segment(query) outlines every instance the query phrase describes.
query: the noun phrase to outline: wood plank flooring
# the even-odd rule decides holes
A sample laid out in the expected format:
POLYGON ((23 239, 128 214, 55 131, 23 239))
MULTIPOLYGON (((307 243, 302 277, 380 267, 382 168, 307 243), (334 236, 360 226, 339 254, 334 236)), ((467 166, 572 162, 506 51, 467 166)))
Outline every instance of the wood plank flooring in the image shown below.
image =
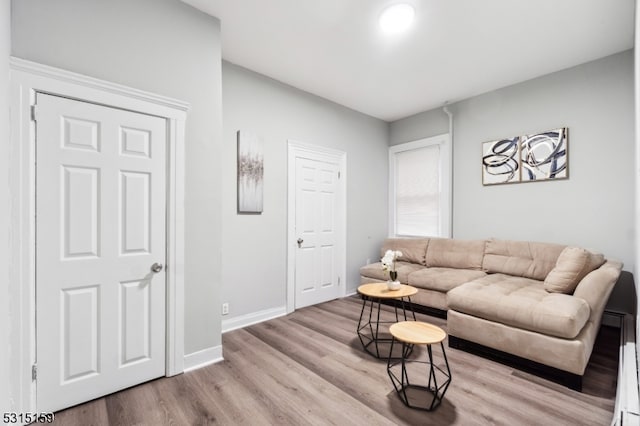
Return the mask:
MULTIPOLYGON (((223 334, 223 347, 225 361, 171 378, 162 378, 56 413, 55 424, 66 425, 439 425, 610 425, 615 401, 619 337, 617 329, 603 326, 584 378, 582 393, 492 361, 445 346, 452 374, 452 381, 441 406, 431 413, 406 408, 397 397, 386 371, 386 361, 376 359, 365 352, 355 332, 361 308, 361 300, 353 296, 302 309, 291 315, 223 334)), ((446 330, 446 320, 419 314, 418 319, 438 325, 446 330)), ((434 358, 437 365, 444 362, 439 350, 434 348, 434 358)), ((391 319, 391 308, 385 306, 383 315, 391 319)))

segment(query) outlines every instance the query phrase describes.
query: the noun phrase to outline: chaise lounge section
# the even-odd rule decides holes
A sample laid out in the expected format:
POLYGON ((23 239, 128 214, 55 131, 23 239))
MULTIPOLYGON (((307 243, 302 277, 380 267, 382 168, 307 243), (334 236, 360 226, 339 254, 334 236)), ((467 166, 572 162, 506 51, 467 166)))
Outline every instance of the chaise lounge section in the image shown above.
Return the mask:
MULTIPOLYGON (((516 359, 527 360, 527 367, 576 389, 580 389, 582 376, 590 357, 606 303, 622 269, 622 264, 581 248, 548 243, 491 239, 487 240, 468 240, 433 238, 392 238, 384 241, 381 252, 398 249, 404 253, 397 267, 400 282, 417 287, 419 292, 411 301, 420 307, 442 313, 446 311, 450 347, 470 349, 501 358, 508 354, 516 359)), ((378 262, 361 267, 361 282, 385 281, 389 278, 378 262)))

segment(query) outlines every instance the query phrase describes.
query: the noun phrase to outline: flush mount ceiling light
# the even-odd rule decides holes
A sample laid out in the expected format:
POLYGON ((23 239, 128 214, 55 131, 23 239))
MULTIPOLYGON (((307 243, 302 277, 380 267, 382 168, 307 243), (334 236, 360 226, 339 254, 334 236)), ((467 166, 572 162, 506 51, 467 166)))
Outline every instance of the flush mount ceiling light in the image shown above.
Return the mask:
POLYGON ((399 3, 387 7, 381 14, 379 20, 380 26, 385 33, 398 33, 407 29, 412 23, 415 13, 413 6, 405 3, 399 3))

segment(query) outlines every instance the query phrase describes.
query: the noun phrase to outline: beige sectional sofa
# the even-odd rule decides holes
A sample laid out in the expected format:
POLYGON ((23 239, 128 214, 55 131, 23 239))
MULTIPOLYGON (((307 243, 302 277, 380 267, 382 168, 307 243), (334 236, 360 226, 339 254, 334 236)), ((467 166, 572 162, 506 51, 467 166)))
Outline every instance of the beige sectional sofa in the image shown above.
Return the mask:
MULTIPOLYGON (((386 239, 381 250, 382 255, 388 249, 402 251, 403 255, 397 264, 398 280, 418 288, 418 292, 412 299, 413 304, 447 313, 447 324, 450 346, 478 351, 501 358, 510 353, 509 360, 528 360, 525 366, 576 389, 581 388, 581 379, 591 354, 606 302, 621 272, 622 264, 581 248, 547 243, 499 240, 467 240, 434 238, 396 239, 386 239)), ((388 276, 379 263, 362 266, 360 271, 362 283, 387 280, 388 276)))

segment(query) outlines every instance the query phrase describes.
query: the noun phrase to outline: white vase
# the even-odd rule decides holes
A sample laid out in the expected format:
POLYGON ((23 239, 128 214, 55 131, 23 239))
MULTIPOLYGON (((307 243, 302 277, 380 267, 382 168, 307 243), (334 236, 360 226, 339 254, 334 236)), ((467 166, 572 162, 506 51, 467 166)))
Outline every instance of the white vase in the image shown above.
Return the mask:
POLYGON ((398 281, 393 281, 389 280, 388 282, 387 280, 387 286, 389 290, 396 290, 400 289, 401 285, 402 284, 398 281))

